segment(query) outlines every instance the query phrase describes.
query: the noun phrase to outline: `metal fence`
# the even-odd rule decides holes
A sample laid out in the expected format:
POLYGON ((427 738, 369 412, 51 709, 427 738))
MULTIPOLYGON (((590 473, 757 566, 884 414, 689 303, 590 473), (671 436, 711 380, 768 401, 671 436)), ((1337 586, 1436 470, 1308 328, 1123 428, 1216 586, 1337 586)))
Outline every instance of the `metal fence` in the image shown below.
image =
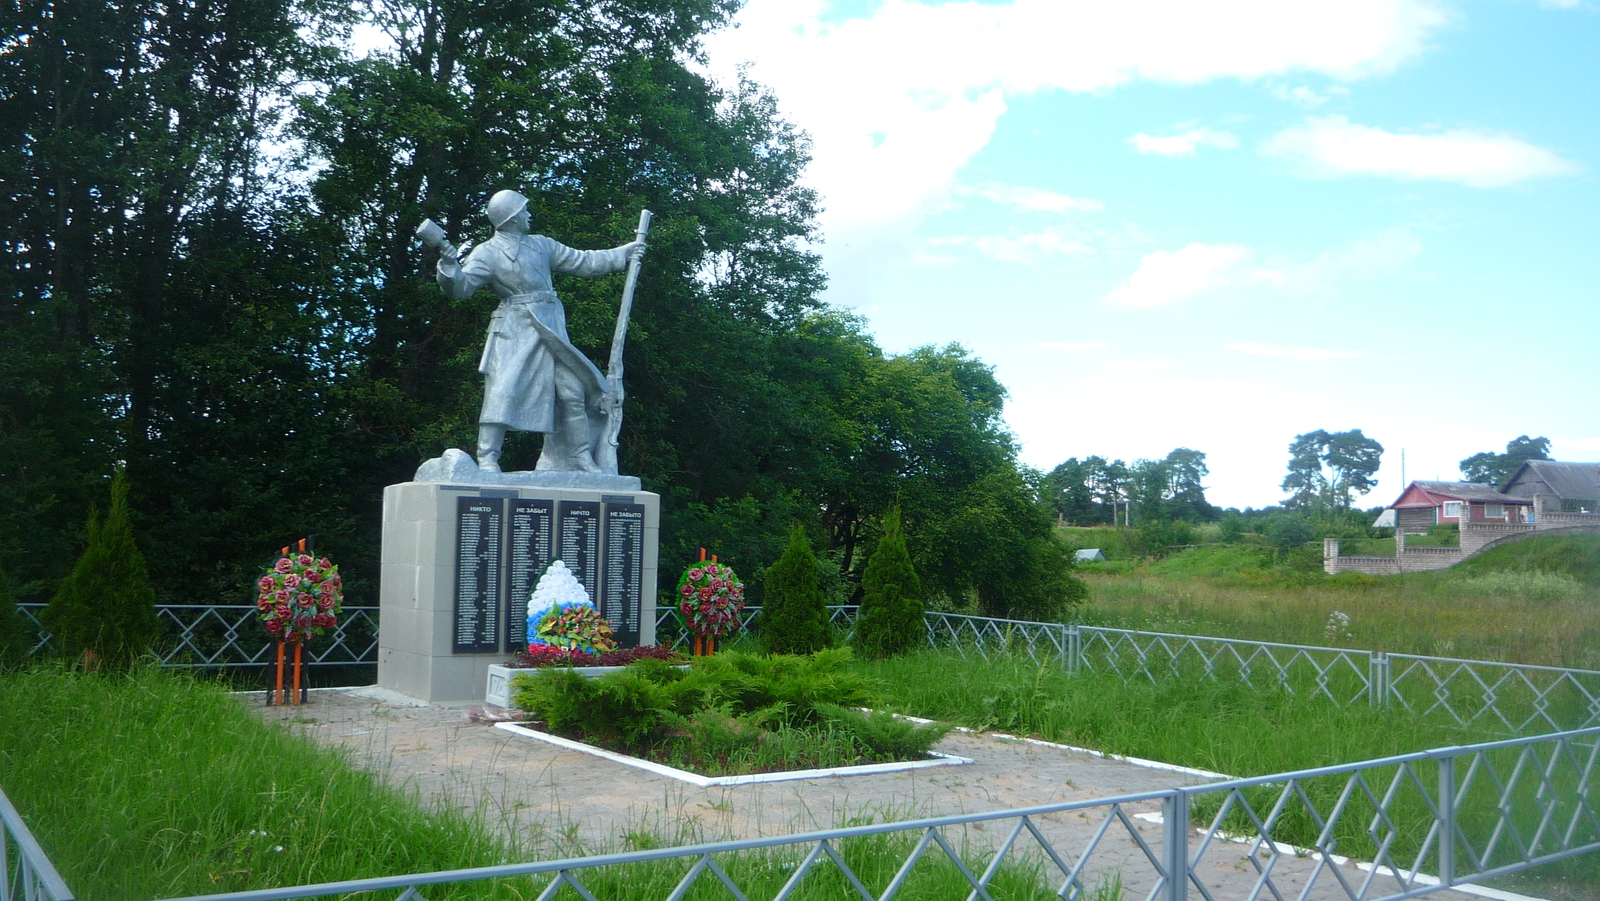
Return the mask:
POLYGON ((0 792, 0 836, 0 901, 72 901, 73 896, 63 880, 34 838, 20 815, 3 792, 0 792))
MULTIPOLYGON (((158 649, 161 666, 177 668, 233 668, 265 666, 274 660, 276 641, 262 628, 255 605, 157 605, 156 611, 164 633, 158 649)), ((377 664, 379 607, 345 606, 336 627, 304 644, 304 665, 320 667, 377 664)), ((45 604, 21 604, 18 609, 36 634, 34 654, 47 653, 51 648, 51 637, 38 618, 45 604)))
MULTIPOLYGON (((887 901, 919 880, 940 879, 950 897, 965 893, 968 899, 1038 898, 1048 891, 1066 900, 1129 896, 1150 899, 1346 899, 1368 901, 1416 897, 1600 850, 1600 812, 1595 797, 1600 728, 1422 752, 1324 768, 1121 796, 1000 811, 866 825, 791 835, 548 861, 201 896, 189 901, 272 901, 393 891, 398 901, 426 901, 425 889, 438 897, 552 899, 562 895, 640 899, 731 898, 851 897, 887 901)), ((41 856, 24 851, 26 900, 63 901, 70 897, 41 856)), ((38 849, 7 804, 6 832, 25 848, 38 849)))
POLYGON ((1336 704, 1403 708, 1420 715, 1448 717, 1458 724, 1503 730, 1512 734, 1600 726, 1600 671, 1171 634, 931 613, 925 618, 930 646, 952 650, 965 658, 991 659, 1014 654, 1039 663, 1055 663, 1074 673, 1101 673, 1154 682, 1170 678, 1240 681, 1255 687, 1321 696, 1336 704))
MULTIPOLYGON (((1171 678, 1239 681, 1261 689, 1308 693, 1338 704, 1402 708, 1423 716, 1446 717, 1459 724, 1522 733, 1600 726, 1600 671, 1070 625, 1009 620, 931 612, 925 617, 929 646, 980 659, 1019 655, 1034 662, 1060 665, 1072 673, 1098 673, 1154 682, 1171 678)), ((162 665, 176 667, 262 667, 272 659, 274 645, 257 621, 254 605, 159 605, 157 611, 166 633, 160 652, 162 665)), ((376 665, 378 643, 378 607, 346 607, 337 628, 306 645, 308 665, 376 665)), ((684 650, 691 640, 675 608, 657 608, 657 643, 684 650)), ((830 622, 847 635, 853 626, 856 606, 829 606, 830 622)), ((19 609, 39 634, 37 650, 48 650, 49 638, 37 621, 42 604, 24 604, 19 609)), ((754 631, 761 608, 748 606, 741 615, 742 629, 754 631)))

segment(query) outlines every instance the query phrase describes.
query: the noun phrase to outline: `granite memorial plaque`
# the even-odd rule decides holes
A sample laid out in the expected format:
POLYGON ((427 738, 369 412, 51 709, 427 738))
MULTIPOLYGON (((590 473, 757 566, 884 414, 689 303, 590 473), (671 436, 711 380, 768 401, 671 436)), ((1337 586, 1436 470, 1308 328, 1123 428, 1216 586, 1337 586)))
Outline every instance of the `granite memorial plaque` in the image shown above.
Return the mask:
POLYGON ((601 504, 596 501, 576 501, 562 500, 558 506, 558 556, 581 584, 598 608, 600 575, 601 504))
POLYGON ((609 623, 620 645, 624 647, 637 646, 640 636, 640 619, 644 562, 644 538, 645 506, 640 504, 607 502, 604 507, 604 533, 602 571, 602 592, 596 607, 609 623))
POLYGON ((502 576, 502 534, 505 502, 503 498, 459 497, 457 501, 457 547, 453 650, 457 653, 499 652, 502 576))
POLYGON ((547 498, 511 500, 510 505, 507 557, 506 630, 508 652, 524 649, 527 643, 527 604, 538 581, 554 558, 555 542, 555 501, 547 498))

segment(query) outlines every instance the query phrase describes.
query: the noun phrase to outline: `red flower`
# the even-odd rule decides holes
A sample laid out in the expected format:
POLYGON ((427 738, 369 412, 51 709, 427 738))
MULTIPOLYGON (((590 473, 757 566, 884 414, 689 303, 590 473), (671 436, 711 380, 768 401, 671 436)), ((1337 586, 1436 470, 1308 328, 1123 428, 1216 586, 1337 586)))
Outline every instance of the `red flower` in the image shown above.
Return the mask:
POLYGON ((293 562, 286 557, 278 560, 274 566, 274 570, 281 574, 285 574, 291 572, 293 568, 293 562))

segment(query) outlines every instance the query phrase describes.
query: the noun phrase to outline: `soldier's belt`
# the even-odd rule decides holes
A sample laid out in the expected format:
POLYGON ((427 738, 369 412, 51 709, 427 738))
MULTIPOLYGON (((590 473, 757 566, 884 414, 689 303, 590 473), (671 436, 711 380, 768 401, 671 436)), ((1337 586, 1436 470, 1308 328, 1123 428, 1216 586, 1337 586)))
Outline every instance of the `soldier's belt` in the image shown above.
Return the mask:
POLYGON ((556 302, 558 298, 554 291, 537 291, 528 293, 509 296, 502 300, 502 304, 507 305, 527 304, 556 302))

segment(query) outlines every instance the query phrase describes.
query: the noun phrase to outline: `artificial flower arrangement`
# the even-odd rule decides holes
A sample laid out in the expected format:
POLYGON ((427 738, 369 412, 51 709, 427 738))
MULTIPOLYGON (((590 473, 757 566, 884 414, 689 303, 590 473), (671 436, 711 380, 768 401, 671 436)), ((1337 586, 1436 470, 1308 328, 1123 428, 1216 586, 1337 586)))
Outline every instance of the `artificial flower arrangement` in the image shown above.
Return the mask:
POLYGON ((680 579, 677 590, 679 612, 685 625, 696 637, 697 649, 703 640, 712 641, 737 629, 740 624, 740 615, 744 606, 744 586, 730 566, 715 561, 707 562, 702 560, 687 567, 680 579))
POLYGON ((616 648, 617 644, 610 625, 594 606, 585 590, 561 560, 552 563, 536 585, 528 606, 527 633, 529 637, 529 654, 549 655, 553 652, 537 649, 550 648, 557 652, 578 652, 597 657, 616 648))
POLYGON ((325 629, 333 628, 342 609, 342 581, 337 568, 327 557, 318 558, 306 553, 289 553, 279 558, 258 581, 258 612, 267 632, 277 641, 298 642, 322 634, 325 629))

